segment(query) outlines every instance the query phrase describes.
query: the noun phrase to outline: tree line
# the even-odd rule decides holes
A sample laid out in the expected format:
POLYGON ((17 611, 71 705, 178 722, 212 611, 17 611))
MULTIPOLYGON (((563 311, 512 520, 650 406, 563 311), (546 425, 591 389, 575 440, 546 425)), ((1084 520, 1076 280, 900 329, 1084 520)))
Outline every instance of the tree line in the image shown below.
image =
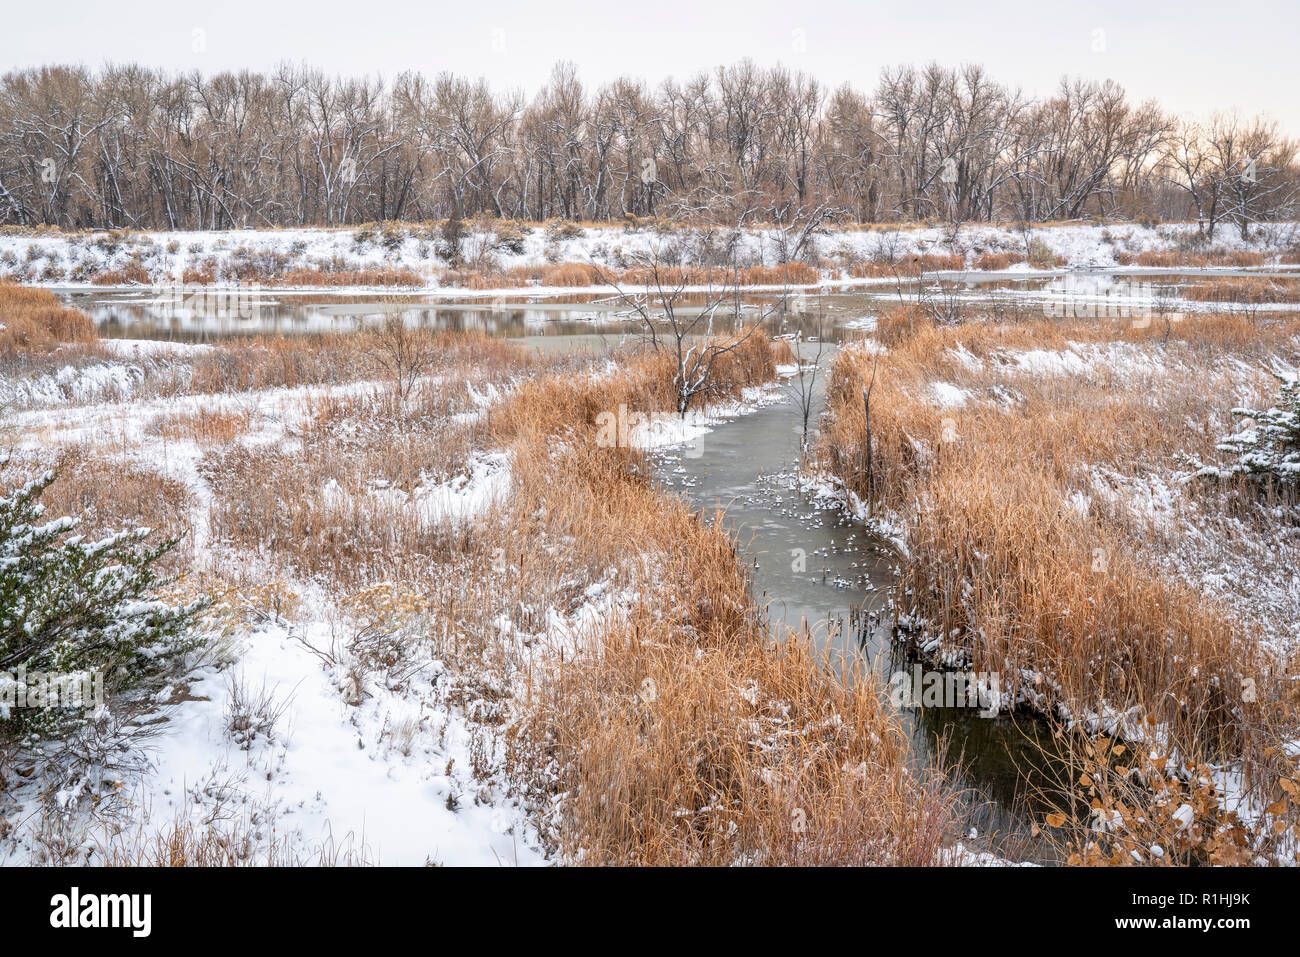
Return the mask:
POLYGON ((173 74, 132 64, 100 68, 52 66, 10 72, 0 79, 0 224, 104 228, 219 229, 460 218, 481 214, 529 221, 722 214, 736 221, 783 219, 797 209, 845 221, 1050 221, 1094 216, 1198 220, 1209 233, 1226 221, 1246 234, 1254 223, 1291 216, 1300 195, 1296 145, 1268 118, 1219 113, 1204 122, 1170 116, 1154 102, 1134 102, 1110 80, 1063 79, 1052 95, 1036 99, 994 80, 980 65, 885 68, 870 92, 846 85, 831 90, 806 73, 744 61, 681 81, 670 79, 655 87, 627 77, 593 88, 583 84, 573 64, 560 63, 532 98, 453 74, 402 73, 390 80, 331 76, 305 66, 284 65, 269 73, 173 74))

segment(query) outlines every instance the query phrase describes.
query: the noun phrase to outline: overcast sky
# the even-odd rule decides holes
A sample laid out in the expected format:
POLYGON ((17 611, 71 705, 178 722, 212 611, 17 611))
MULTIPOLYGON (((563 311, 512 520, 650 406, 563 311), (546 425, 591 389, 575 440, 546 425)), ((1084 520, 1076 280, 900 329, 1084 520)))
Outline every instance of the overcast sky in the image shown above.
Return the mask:
POLYGON ((4 68, 59 62, 135 62, 174 69, 266 69, 283 60, 304 61, 331 71, 391 75, 406 69, 484 76, 496 86, 537 90, 557 59, 573 59, 589 84, 627 73, 656 82, 749 57, 765 65, 779 62, 808 71, 832 86, 846 80, 870 88, 884 65, 938 61, 945 65, 982 62, 998 79, 1032 93, 1047 93, 1064 73, 1115 79, 1136 98, 1154 97, 1172 111, 1199 114, 1225 108, 1270 112, 1292 136, 1300 133, 1300 4, 1297 0, 1155 3, 1127 0, 1058 4, 987 0, 880 3, 869 0, 736 0, 727 4, 697 0, 536 0, 525 2, 362 2, 358 0, 230 0, 200 4, 182 0, 61 0, 7 3, 0 19, 0 65, 4 68))

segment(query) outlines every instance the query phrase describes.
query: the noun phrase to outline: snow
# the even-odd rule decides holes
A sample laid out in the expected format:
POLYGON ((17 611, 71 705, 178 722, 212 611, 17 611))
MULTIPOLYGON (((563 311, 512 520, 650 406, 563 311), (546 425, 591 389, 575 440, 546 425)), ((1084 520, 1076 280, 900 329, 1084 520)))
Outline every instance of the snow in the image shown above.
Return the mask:
POLYGON ((203 353, 212 349, 211 345, 160 340, 142 339, 122 339, 104 338, 99 341, 99 347, 104 351, 122 358, 141 358, 157 356, 185 357, 203 353))
MULTIPOLYGON (((344 661, 325 662, 314 650, 333 647, 338 629, 351 627, 332 596, 311 583, 293 582, 304 598, 294 621, 273 620, 236 629, 220 662, 199 670, 182 701, 161 706, 163 722, 147 756, 148 768, 124 777, 122 792, 136 809, 127 842, 148 847, 154 835, 184 821, 254 834, 255 858, 273 844, 278 858, 312 863, 321 856, 347 862, 395 864, 533 865, 545 862, 523 810, 471 773, 474 731, 462 712, 441 701, 434 688, 446 667, 429 656, 404 683, 390 683, 364 670, 363 687, 350 698, 344 661), (269 733, 231 735, 227 713, 236 682, 286 703, 283 718, 269 733)), ((62 393, 50 396, 51 406, 10 415, 9 424, 18 426, 18 449, 42 455, 57 446, 91 440, 122 448, 124 459, 183 482, 193 496, 192 537, 195 570, 203 569, 213 554, 207 519, 213 496, 198 468, 204 453, 193 441, 165 440, 148 429, 157 418, 205 409, 238 408, 255 412, 257 426, 242 440, 251 445, 283 443, 312 403, 327 395, 366 395, 383 386, 362 382, 328 387, 279 388, 237 395, 198 395, 65 407, 62 393)), ((375 496, 399 496, 415 505, 421 522, 469 522, 510 492, 512 471, 506 453, 485 451, 472 458, 464 475, 420 485, 408 496, 395 489, 373 489, 375 496)), ((0 844, 0 861, 24 864, 34 851, 31 832, 21 829, 0 844)), ((607 607, 614 597, 596 595, 577 612, 577 621, 556 621, 557 634, 567 639, 592 621, 592 607, 607 607)), ((24 804, 19 820, 38 821, 34 783, 17 799, 24 804)), ((476 394, 480 413, 500 395, 492 389, 476 394)), ((126 365, 90 366, 95 381, 126 365)))
MULTIPOLYGON (((482 727, 467 718, 474 706, 446 689, 464 687, 464 675, 440 661, 430 641, 416 641, 413 663, 399 677, 356 666, 345 640, 361 626, 323 584, 292 579, 282 585, 299 597, 286 616, 241 617, 220 641, 220 656, 194 673, 184 689, 163 693, 144 766, 121 772, 120 793, 132 810, 125 818, 127 846, 150 847, 157 836, 182 823, 251 835, 250 860, 363 863, 507 866, 548 864, 527 810, 507 796, 496 755, 483 775, 482 727), (284 712, 271 727, 231 728, 237 688, 254 698, 266 693, 284 712)), ((17 450, 41 458, 63 447, 89 442, 121 460, 181 482, 190 492, 193 568, 198 573, 218 560, 236 563, 251 580, 279 581, 284 571, 212 539, 208 518, 215 500, 202 469, 205 451, 197 442, 160 435, 155 422, 200 411, 238 410, 250 416, 249 430, 234 440, 250 448, 285 448, 324 398, 372 396, 388 386, 378 382, 268 389, 236 394, 142 397, 137 393, 145 362, 182 362, 205 347, 125 342, 110 347, 114 359, 55 374, 64 387, 5 420, 17 429, 17 450), (96 387, 68 388, 82 378, 96 387), (130 387, 104 387, 120 379, 130 387)), ((512 493, 512 460, 505 451, 485 449, 470 455, 462 474, 425 480, 408 490, 378 484, 359 490, 331 486, 325 497, 346 508, 362 496, 366 507, 412 509, 416 521, 431 524, 475 522, 512 493)), ((641 594, 635 587, 612 587, 610 580, 575 580, 583 590, 574 608, 535 608, 543 625, 537 635, 516 634, 509 615, 501 616, 501 639, 507 647, 526 641, 531 654, 571 654, 590 643, 590 635, 641 594)), ((720 422, 781 398, 778 384, 746 390, 739 400, 656 418, 630 434, 632 444, 653 449, 696 442, 720 422)), ((0 861, 10 864, 40 860, 38 780, 32 779, 15 793, 25 825, 0 840, 0 861)), ((502 396, 498 387, 466 383, 473 411, 448 418, 484 415, 502 396)), ((630 556, 624 570, 635 580, 654 577, 655 556, 630 556)), ((76 793, 68 792, 65 809, 77 807, 76 793)))
POLYGON ((940 408, 951 408, 964 406, 970 396, 969 392, 947 382, 931 382, 930 389, 934 400, 940 408))
POLYGON ((67 365, 55 372, 13 380, 0 380, 0 406, 21 409, 34 407, 127 399, 134 393, 146 375, 142 366, 116 362, 100 363, 81 366, 67 365))
POLYGON ((254 820, 264 833, 273 832, 294 856, 309 862, 320 847, 332 847, 359 860, 387 865, 538 865, 545 861, 530 838, 524 812, 497 795, 491 804, 474 800, 477 784, 469 779, 471 731, 456 713, 416 703, 421 695, 429 696, 442 667, 435 660, 404 695, 367 681, 362 705, 348 705, 340 691, 338 670, 326 667, 302 642, 325 648, 330 640, 329 623, 316 621, 288 627, 276 624, 244 637, 236 665, 224 674, 204 674, 189 690, 193 699, 172 709, 153 771, 139 784, 134 800, 145 812, 140 822, 146 831, 169 827, 179 818, 200 821, 211 817, 254 820), (268 736, 256 735, 246 750, 225 731, 232 681, 241 681, 258 692, 264 688, 289 705, 281 724, 268 736), (394 740, 393 728, 410 729, 411 741, 394 740))
MULTIPOLYGON (((130 262, 142 262, 154 283, 167 284, 200 262, 271 253, 287 258, 292 268, 316 268, 337 262, 349 270, 402 269, 417 274, 425 291, 442 291, 437 277, 447 265, 433 254, 431 243, 411 233, 390 248, 354 229, 303 228, 270 230, 164 231, 130 234, 125 240, 105 241, 105 233, 20 235, 12 232, 0 236, 0 273, 47 285, 90 288, 89 279, 100 271, 121 268, 130 262), (40 279, 52 269, 66 277, 56 281, 40 279)), ((890 248, 896 256, 960 253, 971 268, 983 252, 1025 252, 1025 237, 1011 225, 966 224, 959 231, 955 248, 945 228, 831 229, 810 237, 810 253, 825 264, 822 282, 798 287, 890 285, 894 278, 851 279, 836 263, 838 255, 870 260, 890 248)), ((654 231, 613 225, 585 228, 578 237, 550 239, 542 228, 530 228, 518 253, 493 247, 494 235, 471 228, 464 249, 488 249, 500 268, 535 267, 554 262, 599 263, 610 267, 669 243, 681 243, 688 255, 703 234, 689 228, 667 237, 654 231)), ((1195 232, 1195 224, 1138 225, 1081 223, 1038 227, 1032 233, 1073 268, 1116 268, 1116 254, 1180 249, 1195 232)), ((1247 241, 1234 230, 1221 230, 1214 239, 1214 249, 1274 252, 1286 248, 1295 239, 1297 223, 1265 224, 1247 241)), ((741 233, 737 247, 741 265, 773 265, 781 244, 778 231, 752 227, 741 233)), ((484 296, 589 293, 591 289, 525 285, 513 289, 455 290, 458 294, 484 296)), ((1010 276, 1049 275, 1060 270, 1037 270, 1022 262, 997 274, 1010 276)), ((1125 271, 1142 272, 1141 267, 1125 267, 1125 271)))

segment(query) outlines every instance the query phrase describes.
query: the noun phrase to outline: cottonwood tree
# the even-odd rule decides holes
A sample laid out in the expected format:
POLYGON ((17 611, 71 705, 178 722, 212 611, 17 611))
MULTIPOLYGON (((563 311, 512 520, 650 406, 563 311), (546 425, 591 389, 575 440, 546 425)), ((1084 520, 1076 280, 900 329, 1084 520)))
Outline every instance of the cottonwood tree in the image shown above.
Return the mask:
POLYGON ((1296 157, 1296 143, 1280 138, 1275 124, 1259 116, 1247 121, 1236 114, 1217 114, 1210 126, 1207 145, 1214 174, 1219 179, 1225 217, 1236 225, 1242 239, 1247 239, 1252 225, 1290 209, 1296 194, 1294 182, 1285 173, 1296 157))
POLYGON ((830 93, 806 72, 742 62, 652 87, 628 78, 586 86, 571 63, 559 65, 531 98, 452 74, 401 73, 394 79, 337 77, 290 64, 265 73, 174 74, 126 63, 94 71, 65 65, 16 70, 0 76, 0 223, 185 229, 355 223, 394 218, 431 219, 485 215, 532 220, 558 218, 607 220, 692 209, 736 219, 747 210, 826 205, 858 221, 1016 219, 1036 221, 1160 208, 1175 216, 1196 216, 1204 188, 1219 182, 1239 228, 1284 215, 1297 177, 1294 154, 1267 124, 1207 130, 1201 145, 1219 168, 1219 180, 1192 169, 1187 186, 1165 144, 1173 124, 1154 103, 1135 103, 1114 83, 1067 79, 1048 97, 1032 99, 998 82, 979 66, 888 68, 869 90, 845 85, 830 93), (1252 160, 1256 179, 1224 179, 1228 167, 1252 160))
POLYGON ((1222 213, 1224 180, 1215 167, 1208 146, 1206 132, 1200 124, 1192 119, 1184 118, 1176 125, 1161 154, 1161 172, 1166 181, 1185 194, 1192 204, 1198 226, 1198 234, 1212 241, 1217 223, 1222 213))

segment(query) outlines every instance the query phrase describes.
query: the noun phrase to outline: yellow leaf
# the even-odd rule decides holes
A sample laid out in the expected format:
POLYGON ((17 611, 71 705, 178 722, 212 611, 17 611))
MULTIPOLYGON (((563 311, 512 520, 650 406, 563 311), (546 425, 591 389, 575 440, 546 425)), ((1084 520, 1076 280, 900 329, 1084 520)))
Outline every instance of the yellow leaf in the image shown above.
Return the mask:
POLYGON ((1065 824, 1066 818, 1064 814, 1060 813, 1053 813, 1046 816, 1046 822, 1049 827, 1057 828, 1061 827, 1065 824))
POLYGON ((1088 787, 1093 784, 1092 778, 1086 773, 1082 773, 1079 779, 1079 784, 1083 786, 1088 787))

